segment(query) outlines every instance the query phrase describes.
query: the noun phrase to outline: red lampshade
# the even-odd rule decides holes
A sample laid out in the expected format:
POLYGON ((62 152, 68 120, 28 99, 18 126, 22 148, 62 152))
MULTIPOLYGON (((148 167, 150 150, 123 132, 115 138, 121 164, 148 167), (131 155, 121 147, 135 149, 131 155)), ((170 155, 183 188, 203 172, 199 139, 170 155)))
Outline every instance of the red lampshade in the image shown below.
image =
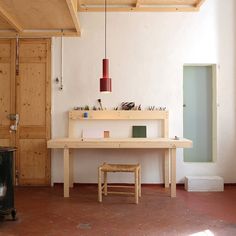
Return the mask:
POLYGON ((100 92, 103 92, 108 93, 112 91, 112 85, 111 78, 109 78, 109 59, 103 59, 103 76, 104 77, 100 78, 100 92))

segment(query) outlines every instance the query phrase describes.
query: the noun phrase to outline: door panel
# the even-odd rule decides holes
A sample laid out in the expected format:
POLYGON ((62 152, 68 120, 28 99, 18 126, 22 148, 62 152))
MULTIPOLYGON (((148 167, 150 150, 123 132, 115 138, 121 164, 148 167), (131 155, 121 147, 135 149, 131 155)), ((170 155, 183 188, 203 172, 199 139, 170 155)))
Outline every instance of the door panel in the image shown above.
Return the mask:
POLYGON ((0 64, 0 80, 1 84, 0 89, 0 107, 1 105, 0 116, 2 117, 1 121, 1 125, 4 126, 9 126, 10 124, 10 120, 6 117, 10 114, 11 108, 11 95, 10 91, 11 81, 11 75, 10 60, 9 62, 0 64))
POLYGON ((43 157, 47 156, 47 150, 46 143, 44 139, 21 139, 20 142, 20 154, 21 160, 20 164, 21 164, 20 170, 21 168, 21 173, 20 175, 22 176, 21 181, 22 185, 24 183, 37 184, 35 185, 42 183, 42 179, 47 175, 47 168, 44 167, 47 166, 47 159, 43 157), (39 168, 39 167, 43 167, 44 168, 39 168))
POLYGON ((19 103, 21 114, 21 126, 23 127, 28 125, 35 126, 33 125, 41 126, 45 127, 46 122, 45 117, 46 116, 45 112, 46 102, 45 104, 46 93, 45 89, 46 83, 46 63, 40 63, 42 62, 34 63, 29 63, 21 62, 20 65, 20 104, 19 103))
POLYGON ((17 159, 17 167, 19 179, 19 185, 50 185, 50 153, 47 149, 46 143, 50 136, 50 106, 51 102, 50 97, 50 66, 51 56, 50 45, 51 41, 46 39, 40 40, 23 39, 19 41, 19 76, 17 76, 17 99, 16 110, 20 117, 19 127, 17 133, 17 145, 19 149, 17 159))
POLYGON ((15 146, 15 132, 10 132, 10 126, 14 122, 9 120, 8 114, 15 114, 15 45, 15 40, 0 40, 0 146, 15 146))
POLYGON ((184 150, 184 162, 209 162, 213 160, 213 156, 212 152, 213 148, 212 136, 213 132, 212 128, 213 112, 213 97, 212 90, 213 92, 212 66, 184 66, 184 82, 183 80, 184 87, 183 91, 184 93, 184 111, 183 115, 184 125, 184 137, 191 139, 193 142, 193 148, 184 150))

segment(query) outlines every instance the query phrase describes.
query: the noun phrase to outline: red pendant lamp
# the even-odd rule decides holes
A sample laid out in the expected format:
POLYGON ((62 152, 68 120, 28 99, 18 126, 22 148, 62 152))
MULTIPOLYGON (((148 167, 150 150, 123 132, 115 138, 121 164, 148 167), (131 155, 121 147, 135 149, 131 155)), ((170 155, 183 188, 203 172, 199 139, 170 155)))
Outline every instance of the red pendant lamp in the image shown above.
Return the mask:
POLYGON ((109 79, 109 59, 107 59, 106 54, 106 38, 107 14, 107 0, 105 0, 105 58, 103 60, 103 76, 104 77, 100 78, 100 92, 106 93, 110 93, 112 90, 112 82, 110 77, 109 79))

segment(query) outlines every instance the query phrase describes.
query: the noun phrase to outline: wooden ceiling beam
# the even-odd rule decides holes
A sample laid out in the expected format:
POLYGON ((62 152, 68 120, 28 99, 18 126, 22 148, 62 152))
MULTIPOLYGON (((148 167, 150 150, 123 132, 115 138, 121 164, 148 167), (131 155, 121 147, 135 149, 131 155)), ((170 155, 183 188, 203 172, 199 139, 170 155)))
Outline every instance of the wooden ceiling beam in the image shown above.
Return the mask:
MULTIPOLYGON (((205 0, 109 0, 108 3, 107 11, 114 12, 190 12, 199 11, 200 6, 202 5, 205 0)), ((77 0, 78 2, 78 11, 87 12, 100 12, 104 11, 104 0, 77 0)))
POLYGON ((77 6, 77 0, 66 0, 67 4, 68 7, 73 21, 75 28, 79 36, 81 35, 81 33, 79 21, 77 14, 78 7, 77 6))
MULTIPOLYGON (((107 10, 109 12, 192 12, 199 11, 199 8, 193 6, 191 7, 108 7, 107 10)), ((103 12, 105 8, 101 7, 81 7, 83 6, 79 7, 78 11, 83 12, 103 12)))
POLYGON ((196 3, 196 8, 198 8, 199 9, 205 1, 206 0, 198 0, 197 5, 196 3))
POLYGON ((64 31, 58 30, 26 30, 19 33, 13 30, 0 30, 0 38, 12 38, 18 36, 19 38, 28 37, 32 37, 30 38, 37 37, 35 38, 50 37, 55 37, 66 36, 70 37, 74 36, 76 37, 80 36, 77 31, 73 30, 62 30, 64 31))
POLYGON ((136 4, 136 8, 140 7, 141 0, 137 0, 136 4))
POLYGON ((23 28, 16 19, 7 12, 1 5, 0 3, 0 17, 1 17, 12 27, 18 32, 22 32, 23 30, 23 28))

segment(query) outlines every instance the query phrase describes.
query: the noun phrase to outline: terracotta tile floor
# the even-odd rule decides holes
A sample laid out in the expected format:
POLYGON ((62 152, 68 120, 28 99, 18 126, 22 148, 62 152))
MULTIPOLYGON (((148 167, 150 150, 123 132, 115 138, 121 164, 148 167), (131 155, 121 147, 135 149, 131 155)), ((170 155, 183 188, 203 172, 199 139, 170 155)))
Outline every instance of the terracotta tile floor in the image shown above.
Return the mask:
POLYGON ((133 204, 133 197, 121 196, 109 196, 104 199, 103 203, 97 203, 97 189, 95 185, 80 185, 71 190, 71 197, 67 199, 62 197, 62 186, 57 186, 53 188, 37 187, 17 187, 15 195, 15 205, 17 209, 18 221, 0 220, 0 236, 11 236, 15 235, 24 236, 59 236, 63 235, 74 236, 84 236, 88 235, 97 236, 116 236, 120 235, 129 236, 186 235, 203 236, 222 235, 231 236, 236 235, 236 186, 226 186, 225 191, 216 193, 188 193, 180 185, 177 190, 177 198, 171 199, 169 196, 169 192, 160 186, 142 186, 142 197, 138 205, 133 204))

